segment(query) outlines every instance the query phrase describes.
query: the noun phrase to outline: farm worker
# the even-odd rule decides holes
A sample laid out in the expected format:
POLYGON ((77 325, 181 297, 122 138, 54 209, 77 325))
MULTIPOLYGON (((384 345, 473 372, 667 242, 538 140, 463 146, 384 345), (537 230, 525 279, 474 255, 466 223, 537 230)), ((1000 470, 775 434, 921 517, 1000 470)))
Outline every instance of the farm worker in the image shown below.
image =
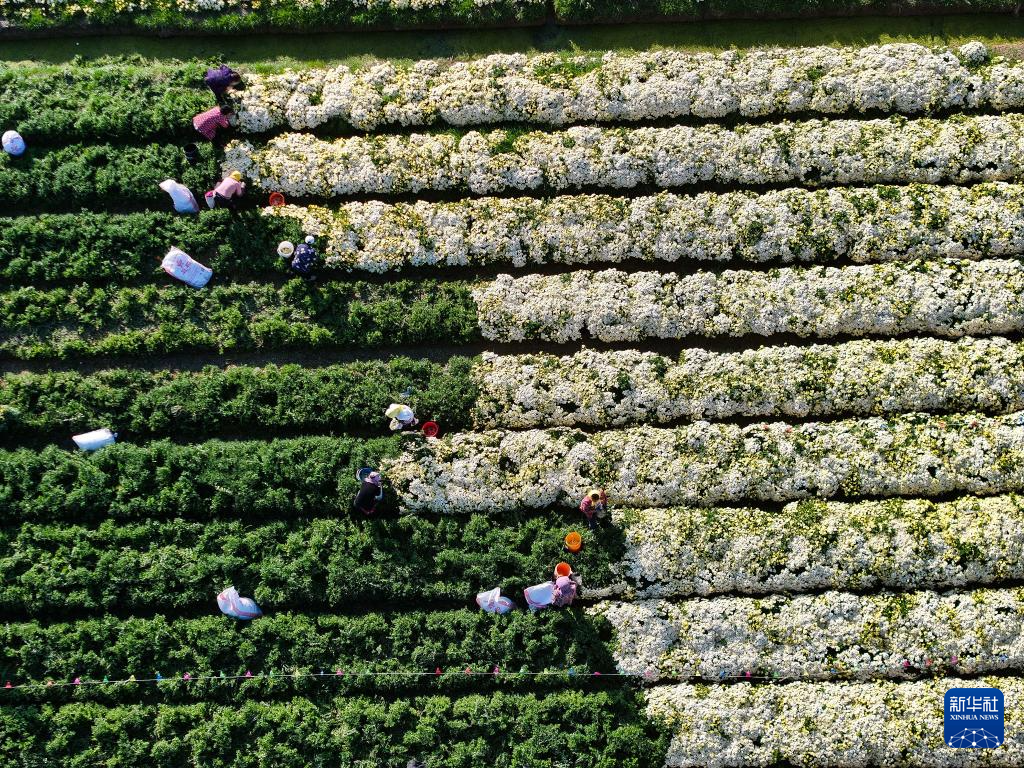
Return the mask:
POLYGON ((313 236, 307 236, 304 242, 295 247, 293 255, 291 256, 290 267, 291 271, 298 275, 308 282, 312 282, 316 280, 314 272, 317 262, 317 254, 313 246, 315 239, 313 236))
POLYGON ((192 122, 194 127, 197 132, 209 141, 213 141, 216 136, 218 128, 227 128, 229 125, 229 116, 233 111, 231 107, 226 105, 221 105, 210 109, 195 115, 192 122))
POLYGON ((223 64, 218 67, 208 69, 204 77, 204 82, 219 100, 235 85, 241 81, 241 75, 226 65, 223 64))
POLYGON ((9 130, 2 134, 2 147, 5 152, 12 156, 17 157, 22 155, 26 149, 26 145, 22 136, 16 130, 9 130))
POLYGON ((175 211, 182 213, 198 213, 199 206, 192 192, 185 186, 172 179, 167 179, 159 184, 160 188, 169 194, 172 200, 175 211))
POLYGON ((378 471, 371 472, 362 479, 360 489, 357 493, 353 504, 356 510, 360 511, 365 515, 371 515, 375 513, 377 504, 383 496, 382 479, 378 471))
POLYGON ((384 413, 391 419, 389 426, 392 432, 415 426, 419 423, 412 410, 408 405, 392 403, 384 413))
POLYGON ((559 607, 565 607, 570 605, 576 596, 578 587, 577 583, 568 576, 560 576, 556 579, 552 605, 559 607))
POLYGON ((607 507, 607 498, 603 489, 599 490, 592 490, 583 498, 579 506, 580 510, 587 519, 589 528, 593 531, 596 528, 595 517, 599 519, 604 517, 607 507))
POLYGON ((227 207, 234 213, 237 209, 237 199, 245 195, 245 185, 242 181, 242 174, 236 170, 227 175, 214 189, 206 193, 207 205, 212 208, 218 205, 227 207))

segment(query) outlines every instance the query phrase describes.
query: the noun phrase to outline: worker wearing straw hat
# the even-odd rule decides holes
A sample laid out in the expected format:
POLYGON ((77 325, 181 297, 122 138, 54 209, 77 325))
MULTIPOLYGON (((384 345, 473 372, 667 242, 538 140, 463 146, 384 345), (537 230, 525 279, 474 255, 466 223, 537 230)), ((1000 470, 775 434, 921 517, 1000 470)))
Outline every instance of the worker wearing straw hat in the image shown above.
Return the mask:
POLYGON ((405 404, 393 403, 385 410, 385 416, 390 418, 389 427, 391 431, 399 431, 416 426, 419 422, 415 416, 412 408, 405 404))
POLYGON ((205 198, 209 207, 224 206, 228 207, 233 213, 237 213, 237 200, 245 194, 246 188, 240 172, 232 171, 222 179, 214 189, 206 193, 205 198))

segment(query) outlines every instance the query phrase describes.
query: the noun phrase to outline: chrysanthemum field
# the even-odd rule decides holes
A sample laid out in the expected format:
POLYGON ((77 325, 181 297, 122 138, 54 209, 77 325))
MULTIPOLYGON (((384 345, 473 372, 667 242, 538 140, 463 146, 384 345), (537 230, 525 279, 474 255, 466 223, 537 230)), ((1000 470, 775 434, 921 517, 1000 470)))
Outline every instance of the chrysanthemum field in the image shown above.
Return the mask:
MULTIPOLYGON (((31 768, 274 768, 402 766, 417 759, 428 768, 640 768, 718 766, 1024 766, 1024 61, 981 40, 955 44, 570 51, 245 67, 228 141, 186 162, 192 115, 215 105, 200 60, 118 58, 0 64, 0 129, 17 128, 30 146, 25 156, 0 158, 0 766, 31 768), (943 740, 943 692, 952 687, 997 687, 1005 693, 1005 743, 993 749, 952 749, 943 740), (172 177, 201 194, 236 169, 250 186, 240 210, 176 214, 157 183, 172 177), (563 559, 580 574, 584 588, 571 608, 526 612, 522 589, 546 580, 563 559), (312 234, 323 261, 315 284, 291 277, 275 249, 312 234), (158 265, 172 245, 215 270, 205 289, 176 284, 158 265), (374 518, 353 511, 357 468, 380 468, 386 494, 374 518), (232 584, 259 604, 265 616, 245 623, 219 614, 215 596, 232 584), (442 432, 390 434, 384 410, 403 401, 442 432), (591 488, 606 490, 612 511, 592 532, 577 506, 591 488), (480 612, 473 597, 498 585, 519 604, 508 616, 480 612), (101 427, 118 431, 118 442, 92 453, 75 450, 70 436, 101 427), (570 530, 583 535, 578 554, 563 547, 570 530)), ((10 4, 10 28, 161 26, 189 29, 497 25, 543 18, 544 3, 253 4, 10 4)), ((556 2, 550 12, 581 21, 615 21, 609 3, 556 2)), ((633 15, 670 21, 705 10, 642 2, 633 15)), ((758 15, 758 3, 719 3, 708 15, 758 15)))

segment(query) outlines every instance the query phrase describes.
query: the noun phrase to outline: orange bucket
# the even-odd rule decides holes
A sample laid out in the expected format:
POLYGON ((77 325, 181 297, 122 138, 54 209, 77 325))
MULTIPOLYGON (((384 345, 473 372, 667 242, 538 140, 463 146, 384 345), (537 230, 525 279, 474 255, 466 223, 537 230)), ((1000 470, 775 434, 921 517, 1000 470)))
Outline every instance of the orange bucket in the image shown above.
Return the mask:
POLYGON ((566 548, 569 552, 576 553, 581 549, 582 541, 580 534, 572 530, 564 539, 566 548))
POLYGON ((561 577, 563 576, 568 577, 571 573, 571 568, 569 564, 564 562, 559 562, 555 568, 555 573, 556 577, 561 577))
POLYGON ((283 194, 279 192, 272 192, 269 197, 269 202, 270 206, 277 207, 285 205, 285 198, 283 194))

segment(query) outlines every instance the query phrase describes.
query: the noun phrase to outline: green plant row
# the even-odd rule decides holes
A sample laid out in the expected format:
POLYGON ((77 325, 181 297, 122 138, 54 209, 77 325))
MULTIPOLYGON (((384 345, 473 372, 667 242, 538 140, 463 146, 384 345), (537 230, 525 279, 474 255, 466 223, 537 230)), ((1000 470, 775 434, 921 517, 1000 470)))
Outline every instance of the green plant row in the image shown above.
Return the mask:
MULTIPOLYGON (((55 2, 40 5, 21 0, 6 5, 2 17, 9 28, 33 30, 60 28, 104 27, 128 30, 226 33, 336 29, 396 29, 482 26, 539 25, 545 20, 546 6, 538 0, 490 0, 483 2, 452 0, 415 7, 399 2, 356 3, 340 0, 305 2, 298 0, 269 0, 253 5, 246 14, 233 9, 217 12, 195 12, 180 0, 154 0, 143 10, 124 10, 124 6, 102 0, 86 0, 75 4, 55 2)), ((725 17, 750 18, 841 16, 868 13, 900 15, 922 9, 937 13, 1014 11, 1015 3, 1009 0, 795 0, 632 0, 554 0, 556 19, 569 23, 709 19, 725 17)))
POLYGON ((389 433, 384 411, 392 401, 408 402, 421 418, 437 421, 447 431, 470 428, 477 394, 472 359, 457 356, 444 365, 398 356, 387 361, 356 362, 312 368, 296 365, 220 368, 211 366, 199 371, 155 371, 112 369, 90 374, 75 372, 18 373, 0 377, 0 441, 65 436, 105 426, 119 432, 121 439, 138 441, 166 436, 200 438, 221 434, 258 434, 266 430, 293 430, 318 433, 365 432, 389 433))
POLYGON ((0 152, 0 206, 6 209, 41 211, 83 207, 102 209, 115 209, 120 206, 136 208, 146 205, 158 205, 162 208, 171 209, 170 198, 157 185, 166 178, 174 178, 188 186, 199 198, 220 179, 220 170, 211 145, 200 143, 200 160, 193 166, 187 162, 181 147, 169 144, 144 144, 136 146, 92 145, 73 144, 52 149, 30 146, 20 158, 0 152))
POLYGON ((266 31, 399 29, 518 25, 523 24, 540 25, 545 18, 546 6, 542 0, 447 0, 416 5, 398 0, 385 0, 370 3, 347 0, 264 0, 246 5, 246 12, 240 12, 240 4, 226 4, 228 9, 218 12, 196 12, 195 4, 176 0, 151 0, 142 10, 107 0, 84 0, 74 4, 56 1, 41 5, 21 0, 6 4, 1 16, 11 27, 21 29, 51 29, 57 27, 111 27, 128 30, 237 33, 266 31))
POLYGON ((605 639, 612 629, 604 619, 587 617, 581 610, 547 611, 533 615, 521 609, 500 617, 472 607, 455 610, 310 616, 280 612, 249 622, 240 622, 221 615, 187 619, 106 617, 59 624, 9 623, 0 628, 0 678, 17 684, 93 680, 151 679, 158 673, 168 682, 131 685, 31 687, 4 694, 4 703, 85 700, 113 703, 177 701, 236 701, 283 693, 323 698, 351 690, 396 691, 425 688, 448 693, 503 687, 522 690, 565 685, 564 675, 501 677, 517 671, 565 671, 568 666, 583 674, 615 672, 615 663, 605 639), (307 676, 324 671, 332 676, 325 680, 307 676), (298 673, 305 676, 286 680, 279 676, 298 673), (420 675, 389 675, 369 673, 425 673, 420 675), (242 679, 225 682, 219 674, 242 679))
POLYGON ((901 15, 921 10, 936 13, 977 12, 1013 12, 1017 6, 1016 0, 624 0, 554 0, 556 17, 561 21, 569 23, 651 21, 677 19, 682 20, 723 18, 804 18, 816 16, 845 16, 867 13, 901 15))
POLYGON ((63 707, 17 706, 0 708, 0 759, 5 765, 32 766, 59 765, 63 768, 178 768, 188 765, 210 768, 325 768, 332 766, 403 768, 410 758, 420 758, 431 768, 510 768, 528 766, 569 766, 576 768, 654 768, 663 764, 669 740, 664 729, 645 719, 641 695, 633 690, 586 692, 587 681, 579 682, 580 689, 537 696, 500 693, 459 697, 427 696, 389 701, 376 698, 342 696, 323 704, 300 698, 273 703, 253 701, 227 706, 217 704, 104 706, 98 703, 75 703, 63 707))
POLYGON ((47 289, 19 288, 0 294, 0 355, 24 359, 51 357, 69 358, 117 355, 146 355, 180 352, 346 347, 352 349, 425 344, 456 344, 479 340, 476 311, 468 283, 405 280, 379 285, 357 282, 326 282, 312 287, 295 278, 282 286, 260 283, 217 285, 198 290, 181 285, 149 285, 139 288, 108 289, 86 286, 47 289))
POLYGON ((38 452, 25 449, 0 453, 0 524, 47 520, 97 521, 109 517, 119 520, 186 517, 207 520, 229 517, 252 519, 347 513, 358 486, 354 476, 359 466, 379 466, 383 457, 395 455, 400 449, 399 437, 365 439, 320 437, 263 441, 213 441, 195 445, 179 445, 164 440, 140 446, 122 443, 88 454, 49 446, 38 452))
MULTIPOLYGON (((176 246, 215 271, 216 279, 286 271, 286 264, 275 253, 280 240, 300 241, 302 236, 300 224, 278 217, 264 217, 255 210, 242 211, 236 219, 225 209, 204 209, 197 217, 172 212, 170 198, 165 196, 156 203, 162 212, 113 213, 84 211, 71 214, 39 214, 0 219, 0 278, 9 285, 35 285, 44 281, 70 281, 103 284, 118 284, 142 279, 164 281, 159 263, 171 246, 176 246)), ((207 187, 192 189, 198 195, 207 187)))
POLYGON ((217 614, 216 595, 228 585, 255 599, 268 615, 282 610, 343 611, 359 606, 372 609, 390 605, 425 608, 425 603, 470 607, 477 592, 500 586, 511 594, 550 578, 555 565, 564 559, 582 574, 586 587, 612 584, 614 564, 624 551, 624 534, 612 525, 588 532, 581 515, 500 516, 473 515, 450 521, 410 516, 367 519, 351 511, 352 494, 338 494, 338 517, 271 522, 253 526, 237 521, 195 522, 180 520, 127 523, 110 519, 94 527, 24 523, 19 527, 0 529, 0 609, 11 615, 78 615, 103 611, 217 614), (579 530, 585 542, 581 552, 571 555, 564 548, 564 536, 571 530, 579 530))
POLYGON ((73 63, 52 67, 15 64, 0 68, 0 125, 19 130, 30 144, 65 144, 69 142, 137 142, 143 139, 161 138, 195 140, 191 117, 215 104, 214 94, 204 87, 203 78, 206 67, 199 62, 145 62, 141 59, 100 59, 87 65, 73 63))

